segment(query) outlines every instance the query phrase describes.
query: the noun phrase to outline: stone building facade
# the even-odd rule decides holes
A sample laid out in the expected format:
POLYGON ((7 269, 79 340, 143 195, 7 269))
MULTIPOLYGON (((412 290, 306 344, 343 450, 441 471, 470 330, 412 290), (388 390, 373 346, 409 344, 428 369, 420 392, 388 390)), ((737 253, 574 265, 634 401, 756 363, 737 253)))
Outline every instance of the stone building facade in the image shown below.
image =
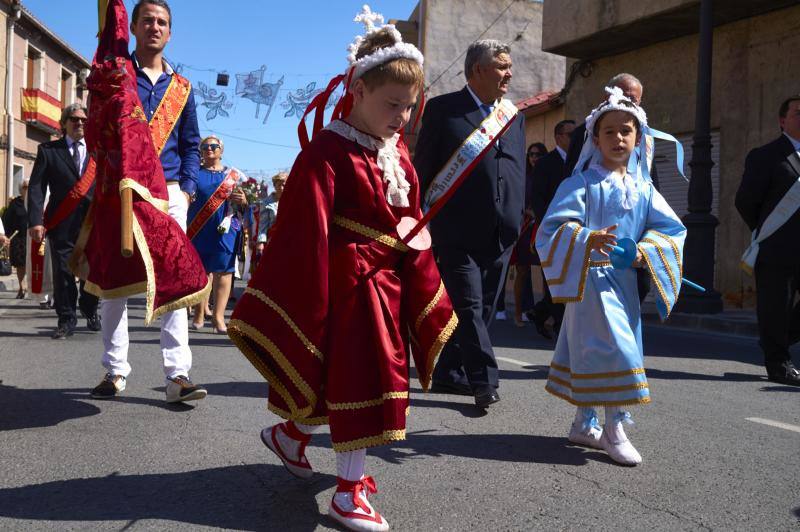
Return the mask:
MULTIPOLYGON (((783 99, 799 92, 796 73, 800 71, 800 5, 794 0, 727 0, 714 3, 714 24, 711 122, 713 149, 714 213, 719 219, 716 240, 715 286, 729 306, 750 306, 754 304, 752 279, 739 269, 739 260, 751 237, 734 206, 734 198, 742 176, 745 157, 749 150, 775 139, 779 135, 778 108, 783 99)), ((581 75, 576 76, 565 99, 566 116, 582 117, 602 99, 604 83, 618 72, 628 72, 637 76, 644 84, 643 103, 652 126, 676 135, 687 149, 686 176, 690 175, 689 162, 694 127, 699 17, 699 2, 695 0, 650 0, 644 3, 625 0, 561 0, 544 2, 543 50, 567 57, 571 66, 579 62, 581 75)), ((666 195, 678 214, 685 214, 687 186, 674 169, 674 152, 665 146, 656 149, 656 163, 665 177, 666 195)))
MULTIPOLYGON (((546 91, 559 91, 564 83, 565 58, 542 51, 542 36, 543 4, 542 0, 519 0, 512 2, 505 0, 421 0, 407 20, 391 20, 403 34, 404 40, 416 44, 425 55, 426 98, 462 89, 466 83, 463 69, 465 53, 470 43, 482 38, 496 39, 510 44, 512 48, 513 76, 508 96, 513 102, 521 102, 546 91)), ((536 135, 544 126, 529 126, 529 142, 547 140, 536 135)), ((530 115, 534 122, 539 120, 538 115, 530 115)))
POLYGON ((12 197, 18 195, 18 185, 22 179, 29 177, 39 144, 60 137, 58 121, 62 107, 77 102, 85 102, 88 92, 84 85, 90 66, 89 62, 36 18, 19 0, 0 0, 0 26, 6 30, 3 36, 4 52, 0 54, 0 72, 3 82, 0 87, 0 205, 5 206, 12 197), (13 144, 13 155, 9 156, 9 144, 13 144))

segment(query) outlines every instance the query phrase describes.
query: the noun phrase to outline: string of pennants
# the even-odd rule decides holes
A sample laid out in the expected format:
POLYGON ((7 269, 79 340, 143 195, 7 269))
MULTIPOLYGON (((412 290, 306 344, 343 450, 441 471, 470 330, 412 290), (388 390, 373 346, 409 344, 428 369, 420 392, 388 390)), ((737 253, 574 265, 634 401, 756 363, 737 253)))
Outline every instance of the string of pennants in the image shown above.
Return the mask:
MULTIPOLYGON (((223 89, 213 88, 201 81, 195 83, 195 95, 198 107, 206 108, 205 120, 209 121, 219 118, 230 118, 235 98, 246 99, 255 104, 255 119, 262 119, 262 124, 266 124, 276 103, 282 109, 283 117, 301 119, 305 110, 313 98, 324 90, 316 87, 316 82, 311 82, 302 87, 291 90, 282 89, 286 76, 282 76, 275 82, 265 81, 266 66, 262 65, 259 69, 248 72, 235 74, 235 85, 232 93, 223 89), (281 93, 286 94, 281 101, 278 100, 281 93)), ((228 73, 217 73, 216 86, 227 87, 229 80, 228 73)), ((179 74, 185 69, 212 72, 217 71, 196 69, 187 65, 178 64, 175 69, 179 74)), ((332 107, 337 98, 331 98, 325 109, 332 107)))

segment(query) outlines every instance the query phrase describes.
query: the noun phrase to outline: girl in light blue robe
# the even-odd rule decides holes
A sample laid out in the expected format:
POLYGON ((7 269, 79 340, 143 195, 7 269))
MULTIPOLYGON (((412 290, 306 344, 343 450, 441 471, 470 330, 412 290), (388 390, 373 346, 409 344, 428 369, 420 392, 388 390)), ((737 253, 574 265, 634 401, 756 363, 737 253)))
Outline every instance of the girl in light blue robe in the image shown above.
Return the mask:
POLYGON ((662 319, 669 315, 680 291, 682 266, 682 252, 686 231, 680 220, 652 184, 645 165, 634 148, 647 124, 644 111, 622 95, 619 89, 607 89, 610 97, 587 118, 587 131, 594 137, 587 139, 576 172, 561 184, 537 232, 536 245, 554 302, 567 303, 564 319, 549 372, 546 391, 579 407, 568 437, 572 442, 606 450, 613 460, 626 465, 637 465, 642 458, 625 436, 622 424, 630 421, 630 414, 620 407, 651 402, 643 362, 640 309, 635 270, 612 267, 608 252, 624 237, 636 243, 637 255, 634 266, 648 269, 654 284, 662 319), (604 428, 599 426, 595 405, 606 407, 604 428), (586 161, 592 162, 587 171, 579 172, 586 161))

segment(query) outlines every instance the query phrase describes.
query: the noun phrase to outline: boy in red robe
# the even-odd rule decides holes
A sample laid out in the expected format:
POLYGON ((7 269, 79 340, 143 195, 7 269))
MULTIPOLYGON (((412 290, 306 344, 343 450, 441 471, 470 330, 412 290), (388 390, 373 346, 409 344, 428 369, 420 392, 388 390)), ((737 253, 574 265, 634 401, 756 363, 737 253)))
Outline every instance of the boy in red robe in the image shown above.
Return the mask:
POLYGON ((325 103, 338 82, 344 80, 347 94, 334 111, 335 119, 308 142, 294 164, 282 197, 279 214, 259 267, 235 309, 229 325, 229 336, 269 382, 269 409, 288 421, 262 430, 261 438, 295 476, 306 478, 314 474, 304 452, 314 428, 329 423, 333 448, 337 455, 338 487, 329 509, 330 516, 352 530, 389 530, 386 520, 372 507, 366 496, 376 491, 373 479, 364 475, 366 448, 404 439, 409 399, 409 353, 413 356, 423 390, 428 388, 435 359, 458 323, 430 250, 415 251, 400 239, 396 227, 403 217, 421 218, 417 177, 400 133, 407 123, 423 83, 422 54, 413 46, 403 42, 394 26, 374 26, 383 19, 366 9, 356 20, 365 22, 368 32, 351 46, 350 66, 310 106, 318 110, 314 126, 321 128, 325 103))

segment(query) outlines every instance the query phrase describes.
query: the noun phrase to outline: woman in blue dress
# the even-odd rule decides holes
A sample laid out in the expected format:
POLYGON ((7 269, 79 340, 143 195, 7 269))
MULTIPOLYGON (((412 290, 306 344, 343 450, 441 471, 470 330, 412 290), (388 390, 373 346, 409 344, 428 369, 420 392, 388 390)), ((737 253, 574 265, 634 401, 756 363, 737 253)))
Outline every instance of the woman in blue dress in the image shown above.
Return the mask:
MULTIPOLYGON (((227 333, 224 314, 232 288, 236 257, 239 249, 242 229, 241 213, 247 205, 246 195, 236 186, 247 178, 237 169, 223 165, 222 158, 224 147, 222 140, 216 136, 209 136, 202 140, 200 145, 202 165, 198 175, 197 195, 188 212, 187 234, 197 250, 212 282, 212 296, 214 303, 212 323, 215 332, 227 333)), ((198 331, 204 327, 205 310, 209 301, 203 301, 194 308, 193 328, 198 331)))
POLYGON ((682 277, 682 252, 686 229, 664 199, 653 186, 641 154, 646 153, 642 139, 648 123, 644 111, 617 88, 607 90, 610 98, 591 113, 586 122, 588 138, 576 169, 584 168, 584 161, 591 164, 585 172, 577 171, 561 184, 537 232, 536 246, 554 302, 566 303, 566 310, 545 390, 577 406, 577 412, 569 434, 570 442, 605 450, 614 461, 626 465, 637 465, 642 458, 627 438, 622 426, 631 416, 623 407, 651 402, 643 361, 640 313, 636 272, 628 267, 615 267, 609 257, 612 247, 629 245, 633 266, 648 270, 657 289, 657 305, 662 319, 666 319, 679 294, 682 277), (605 407, 605 422, 601 429, 597 420, 596 405, 605 407))

